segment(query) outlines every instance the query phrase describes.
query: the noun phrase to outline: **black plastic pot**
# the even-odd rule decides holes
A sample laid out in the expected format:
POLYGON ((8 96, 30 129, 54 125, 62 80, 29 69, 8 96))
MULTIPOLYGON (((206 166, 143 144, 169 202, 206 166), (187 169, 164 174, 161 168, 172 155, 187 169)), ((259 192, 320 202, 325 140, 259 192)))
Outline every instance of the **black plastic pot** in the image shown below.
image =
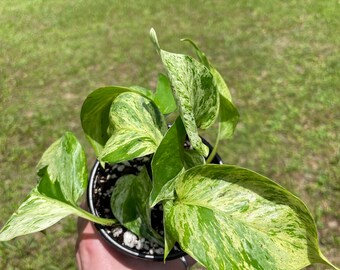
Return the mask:
MULTIPOLYGON (((136 249, 127 247, 123 245, 113 237, 111 230, 112 230, 112 227, 109 227, 98 224, 94 224, 96 228, 106 241, 115 248, 124 253, 132 256, 138 258, 155 261, 164 261, 163 254, 147 254, 136 249)), ((104 171, 101 167, 98 161, 96 161, 92 169, 89 179, 88 187, 87 192, 87 200, 89 209, 92 214, 103 217, 109 217, 104 215, 103 215, 102 211, 98 210, 98 202, 96 202, 96 197, 99 197, 95 193, 100 180, 98 174, 104 171)), ((167 257, 167 260, 170 260, 180 258, 187 254, 178 248, 175 249, 173 249, 167 257)), ((223 164, 222 160, 217 153, 214 158, 212 163, 219 164, 223 164)), ((202 139, 205 144, 212 150, 212 147, 206 140, 202 139)), ((124 163, 120 163, 116 166, 119 166, 124 163)))

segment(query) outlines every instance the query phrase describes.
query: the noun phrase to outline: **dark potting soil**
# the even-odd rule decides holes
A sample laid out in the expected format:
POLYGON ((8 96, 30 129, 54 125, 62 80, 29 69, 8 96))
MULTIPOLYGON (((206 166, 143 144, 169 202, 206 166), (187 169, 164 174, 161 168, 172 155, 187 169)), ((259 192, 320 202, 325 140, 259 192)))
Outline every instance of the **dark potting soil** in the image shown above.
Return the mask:
MULTIPOLYGON (((124 175, 131 174, 138 175, 144 166, 146 167, 150 176, 151 176, 151 163, 152 155, 146 156, 123 162, 111 165, 107 164, 106 165, 105 169, 99 165, 96 172, 93 187, 93 205, 97 212, 98 216, 106 218, 114 218, 110 205, 111 195, 114 188, 115 184, 120 177, 124 175)), ((164 255, 164 249, 156 244, 144 239, 139 239, 139 237, 133 235, 138 241, 137 247, 127 247, 137 252, 149 255, 164 255)), ((160 235, 164 236, 163 217, 163 212, 162 205, 160 204, 151 209, 151 220, 152 226, 160 235)), ((105 229, 106 233, 110 235, 114 240, 124 246, 124 233, 132 235, 126 228, 119 224, 115 224, 110 226, 99 226, 105 229)), ((219 164, 222 162, 220 157, 217 154, 212 161, 212 163, 219 164)), ((176 244, 171 253, 182 252, 176 244)), ((193 149, 192 148, 188 140, 184 145, 185 148, 193 149)), ((205 144, 207 144, 211 151, 212 147, 204 140, 203 140, 205 144)))
MULTIPOLYGON (((151 155, 148 156, 142 157, 120 163, 114 164, 112 165, 106 164, 105 169, 100 166, 99 165, 96 173, 93 188, 93 205, 100 217, 109 218, 115 218, 111 210, 110 205, 111 194, 117 181, 121 176, 129 174, 138 175, 145 165, 150 175, 151 175, 151 155)), ((162 255, 164 254, 164 249, 156 244, 145 239, 141 239, 137 236, 135 236, 131 233, 126 233, 128 230, 120 224, 116 224, 109 226, 102 226, 109 235, 117 242, 124 245, 124 237, 132 236, 136 238, 138 242, 137 247, 127 247, 139 252, 151 255, 155 254, 162 255)), ((160 235, 164 236, 163 219, 163 214, 162 205, 160 204, 151 209, 151 220, 152 226, 160 235)), ((179 248, 176 246, 175 250, 179 248)))

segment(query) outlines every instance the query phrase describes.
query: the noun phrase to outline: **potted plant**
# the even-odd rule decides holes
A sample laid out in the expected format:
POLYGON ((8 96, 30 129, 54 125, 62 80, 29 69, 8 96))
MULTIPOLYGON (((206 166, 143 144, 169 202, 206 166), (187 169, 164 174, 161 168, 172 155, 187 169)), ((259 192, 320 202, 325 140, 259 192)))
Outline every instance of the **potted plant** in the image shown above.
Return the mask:
MULTIPOLYGON (((114 186, 104 192, 109 199, 110 207, 103 210, 108 216, 97 216, 99 210, 94 210, 90 213, 79 207, 78 203, 88 185, 88 178, 84 151, 74 135, 68 132, 47 149, 37 166, 37 171, 40 181, 0 231, 0 241, 6 241, 18 236, 43 230, 70 214, 74 214, 104 226, 119 224, 141 240, 155 243, 162 249, 161 256, 166 259, 177 243, 182 250, 208 269, 300 269, 312 263, 322 263, 337 269, 324 257, 319 248, 316 226, 312 216, 303 202, 287 190, 266 177, 247 169, 232 165, 223 165, 218 159, 212 162, 216 155, 219 140, 231 137, 240 116, 233 103, 227 86, 219 73, 211 64, 203 52, 190 40, 184 40, 193 46, 198 60, 186 55, 167 52, 160 48, 155 32, 152 28, 149 34, 165 68, 167 75, 160 75, 155 93, 142 87, 127 87, 113 86, 97 89, 85 99, 81 112, 82 127, 96 154, 98 161, 91 174, 91 181, 114 182, 114 186), (199 135, 198 130, 211 128, 215 122, 218 126, 215 145, 209 148, 199 135), (151 217, 155 208, 161 211, 162 231, 156 230, 151 217)), ((92 183, 88 194, 96 193, 92 183)), ((130 246, 128 240, 124 246, 130 246)))

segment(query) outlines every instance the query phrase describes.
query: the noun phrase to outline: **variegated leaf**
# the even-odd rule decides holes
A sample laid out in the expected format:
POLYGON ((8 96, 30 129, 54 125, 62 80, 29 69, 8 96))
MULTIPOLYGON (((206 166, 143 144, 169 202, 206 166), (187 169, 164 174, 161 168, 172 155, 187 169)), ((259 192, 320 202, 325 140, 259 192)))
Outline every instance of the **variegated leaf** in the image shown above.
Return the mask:
POLYGON ((43 230, 53 225, 61 219, 72 213, 72 208, 65 203, 61 203, 55 200, 49 198, 40 194, 35 188, 28 196, 16 211, 10 218, 3 227, 0 232, 0 241, 7 241, 19 236, 28 234, 43 230))
POLYGON ((120 223, 133 232, 138 235, 157 242, 163 246, 162 238, 153 229, 151 225, 151 211, 148 204, 148 200, 151 189, 151 181, 146 170, 145 166, 139 175, 125 175, 118 179, 112 194, 111 201, 111 208, 114 215, 120 223))
POLYGON ((204 52, 200 50, 200 49, 195 42, 194 42, 190 39, 182 39, 182 41, 185 41, 192 45, 195 50, 197 56, 201 63, 205 65, 211 72, 212 73, 218 88, 219 93, 232 103, 232 100, 230 92, 224 80, 220 74, 211 64, 207 58, 204 52))
POLYGON ((209 152, 208 147, 204 145, 198 134, 197 128, 205 129, 211 126, 217 118, 219 109, 219 97, 217 87, 212 74, 211 73, 208 68, 191 57, 186 55, 171 53, 160 49, 155 31, 152 29, 150 32, 150 36, 160 55, 167 72, 178 108, 187 133, 193 147, 202 155, 207 156, 209 152))
POLYGON ((220 74, 210 63, 205 55, 193 41, 189 39, 183 39, 188 42, 193 46, 200 61, 207 67, 208 67, 213 76, 219 92, 220 96, 220 106, 219 129, 219 133, 218 138, 230 138, 233 134, 239 119, 239 114, 235 106, 233 105, 231 95, 228 87, 224 80, 220 74))
MULTIPOLYGON (((157 194, 156 194, 149 198, 149 204, 151 208, 155 206, 157 204, 163 201, 176 199, 175 198, 175 191, 174 193, 175 188, 175 184, 176 178, 171 178, 173 179, 168 180, 164 185, 160 187, 160 189, 157 194)), ((180 173, 184 171, 184 169, 180 172, 180 173)))
POLYGON ((115 221, 108 219, 102 219, 94 216, 80 208, 77 203, 87 186, 87 175, 86 160, 84 152, 81 146, 72 133, 66 133, 63 137, 51 145, 44 154, 38 165, 38 174, 41 178, 38 184, 19 207, 17 211, 11 216, 0 232, 0 241, 6 241, 18 236, 43 230, 51 226, 63 218, 70 214, 75 214, 84 218, 103 224, 111 224, 115 221))
POLYGON ((157 87, 156 90, 155 94, 154 101, 157 105, 162 113, 164 114, 168 114, 174 112, 177 108, 175 100, 173 96, 169 80, 168 79, 164 74, 159 74, 157 87))
POLYGON ((91 144, 94 149, 97 157, 110 137, 108 133, 109 121, 109 113, 112 101, 120 94, 126 92, 132 92, 139 93, 147 97, 153 94, 149 92, 150 91, 143 88, 135 86, 131 88, 116 86, 112 86, 98 89, 89 94, 83 104, 81 111, 81 121, 82 127, 87 138, 91 144))
POLYGON ((190 39, 188 38, 183 38, 185 39, 181 39, 181 41, 184 41, 189 43, 195 50, 197 56, 200 62, 206 66, 206 67, 210 69, 210 63, 207 58, 204 52, 200 50, 196 43, 190 39))
POLYGON ((76 138, 72 133, 68 132, 65 135, 51 145, 43 154, 37 166, 37 173, 41 178, 38 187, 38 191, 42 194, 52 198, 63 198, 64 201, 72 204, 76 204, 86 189, 88 180, 88 175, 85 154, 80 144, 76 138))
POLYGON ((184 166, 183 161, 184 142, 186 137, 186 133, 182 121, 180 117, 178 117, 174 124, 170 128, 164 137, 157 149, 152 160, 152 165, 153 185, 152 190, 150 196, 150 205, 153 206, 160 201, 160 198, 164 199, 164 195, 159 196, 163 188, 165 184, 173 178, 182 170, 184 166))
POLYGON ((310 213, 301 200, 269 179, 254 172, 234 166, 222 165, 207 165, 195 167, 180 175, 176 181, 176 188, 177 199, 173 202, 166 202, 164 207, 165 215, 166 246, 170 248, 175 241, 179 242, 183 250, 209 269, 272 269, 279 270, 300 269, 312 263, 320 262, 332 265, 324 258, 319 249, 316 227, 310 213))
POLYGON ((124 93, 116 97, 112 103, 110 114, 110 128, 112 135, 105 145, 104 149, 100 153, 99 157, 101 161, 106 162, 115 163, 126 160, 129 160, 155 152, 163 137, 163 135, 167 130, 166 122, 164 117, 153 102, 139 94, 135 93, 124 93))

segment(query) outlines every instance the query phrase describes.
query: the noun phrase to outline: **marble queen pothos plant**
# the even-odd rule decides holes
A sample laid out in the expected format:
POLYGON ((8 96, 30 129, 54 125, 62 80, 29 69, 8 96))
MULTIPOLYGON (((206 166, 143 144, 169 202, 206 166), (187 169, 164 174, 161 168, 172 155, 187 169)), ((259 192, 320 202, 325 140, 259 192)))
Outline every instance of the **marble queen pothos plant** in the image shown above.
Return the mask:
POLYGON ((152 154, 151 173, 144 172, 137 176, 129 175, 113 192, 112 197, 123 199, 133 195, 138 204, 112 203, 112 211, 116 219, 107 219, 95 216, 80 208, 78 202, 87 186, 87 176, 86 159, 81 146, 73 134, 69 132, 50 146, 43 155, 37 167, 39 182, 0 231, 0 241, 6 241, 18 236, 43 230, 71 213, 100 224, 107 225, 119 222, 136 234, 149 238, 160 238, 151 226, 150 208, 158 204, 163 204, 164 237, 162 241, 164 246, 164 259, 177 241, 184 251, 208 269, 300 269, 312 263, 322 263, 337 269, 324 257, 319 248, 315 222, 304 203, 286 189, 267 178, 253 171, 233 165, 209 164, 216 153, 219 140, 232 136, 239 117, 226 84, 219 73, 211 64, 203 52, 189 39, 184 40, 193 46, 198 60, 190 56, 168 52, 160 48, 155 31, 151 28, 150 35, 168 75, 160 75, 155 92, 137 86, 129 87, 112 86, 97 89, 86 98, 81 111, 82 127, 103 167, 107 163, 117 163, 152 154), (216 142, 211 153, 198 134, 198 130, 210 128, 215 122, 218 127, 216 142), (193 149, 184 148, 185 140, 189 140, 193 149), (175 119, 172 125, 168 129, 169 119, 175 119), (129 222, 124 222, 125 215, 130 217, 129 222))

